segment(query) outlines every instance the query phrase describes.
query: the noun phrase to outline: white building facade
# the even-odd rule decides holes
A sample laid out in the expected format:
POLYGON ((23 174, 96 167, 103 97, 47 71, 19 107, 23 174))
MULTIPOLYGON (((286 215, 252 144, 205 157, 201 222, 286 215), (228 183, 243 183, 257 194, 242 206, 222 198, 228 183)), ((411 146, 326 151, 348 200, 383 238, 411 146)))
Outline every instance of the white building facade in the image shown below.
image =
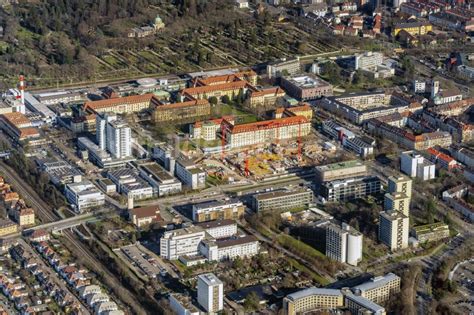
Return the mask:
POLYGON ((208 273, 206 274, 202 274, 197 277, 197 288, 198 302, 207 312, 211 314, 216 313, 223 310, 223 284, 221 280, 216 277, 213 273, 208 273))

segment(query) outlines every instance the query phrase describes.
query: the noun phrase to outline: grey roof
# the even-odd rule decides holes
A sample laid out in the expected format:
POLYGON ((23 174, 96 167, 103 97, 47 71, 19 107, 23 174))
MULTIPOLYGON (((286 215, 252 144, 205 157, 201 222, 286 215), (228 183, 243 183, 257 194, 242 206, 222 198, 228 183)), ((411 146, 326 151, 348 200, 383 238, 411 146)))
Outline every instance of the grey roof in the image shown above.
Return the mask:
POLYGON ((353 300, 354 301, 361 306, 377 315, 378 314, 385 314, 385 309, 381 306, 375 303, 364 297, 355 295, 351 293, 346 293, 345 295, 347 299, 353 300))
POLYGON ((303 298, 314 295, 324 295, 337 296, 341 296, 343 295, 341 291, 337 289, 332 289, 320 288, 312 287, 307 289, 299 291, 298 291, 287 296, 287 298, 294 301, 303 298))
POLYGON ((361 292, 369 290, 383 286, 393 280, 400 279, 398 276, 392 273, 389 273, 384 276, 376 277, 371 279, 371 281, 366 282, 360 285, 353 287, 352 289, 354 292, 359 291, 361 292))
POLYGON ((214 207, 230 205, 233 204, 238 203, 242 204, 243 203, 239 200, 237 199, 232 198, 234 199, 224 200, 216 200, 208 201, 196 204, 193 205, 194 208, 199 210, 201 209, 205 209, 214 207))

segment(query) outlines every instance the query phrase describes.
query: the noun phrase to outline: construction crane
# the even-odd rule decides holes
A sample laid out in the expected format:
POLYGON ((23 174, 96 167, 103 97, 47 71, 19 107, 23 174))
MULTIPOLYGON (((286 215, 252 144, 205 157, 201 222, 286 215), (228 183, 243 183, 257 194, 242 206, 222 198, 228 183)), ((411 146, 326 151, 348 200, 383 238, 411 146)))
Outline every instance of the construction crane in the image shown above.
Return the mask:
POLYGON ((298 126, 299 126, 298 131, 298 140, 297 138, 298 146, 298 160, 300 161, 302 160, 302 156, 301 139, 301 121, 298 126))
POLYGON ((225 143, 226 145, 225 137, 225 133, 227 129, 227 125, 226 125, 224 120, 222 120, 221 125, 221 159, 223 163, 225 159, 225 143))
POLYGON ((245 151, 244 169, 244 173, 245 177, 248 177, 250 175, 249 166, 248 150, 245 151))

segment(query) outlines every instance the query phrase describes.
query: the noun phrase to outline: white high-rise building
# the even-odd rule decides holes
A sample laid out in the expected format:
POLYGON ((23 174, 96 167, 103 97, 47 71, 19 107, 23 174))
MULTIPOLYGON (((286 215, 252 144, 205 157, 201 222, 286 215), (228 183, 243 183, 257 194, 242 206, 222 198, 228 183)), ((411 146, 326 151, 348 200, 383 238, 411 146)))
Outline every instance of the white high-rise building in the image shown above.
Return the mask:
POLYGON ((409 218, 401 212, 395 211, 384 211, 380 213, 379 222, 379 240, 386 245, 393 251, 400 249, 408 248, 409 224, 409 218))
POLYGON ((341 226, 331 223, 326 227, 326 255, 332 259, 355 266, 360 262, 362 258, 363 238, 362 234, 344 222, 341 226))
POLYGON ((198 303, 210 314, 220 312, 223 308, 223 284, 221 280, 216 277, 213 273, 209 273, 205 274, 202 274, 197 277, 197 287, 198 303))
POLYGON ((112 113, 105 113, 103 114, 97 114, 96 119, 96 141, 98 145, 101 150, 106 150, 107 148, 107 136, 106 132, 107 128, 107 124, 117 119, 116 115, 112 113))
POLYGON ((96 118, 96 140, 98 145, 101 150, 106 150, 111 154, 113 158, 124 158, 132 155, 131 148, 132 147, 131 130, 127 123, 121 120, 119 120, 115 114, 106 113, 102 114, 98 114, 96 118))
POLYGON ((435 164, 424 158, 422 155, 415 151, 407 151, 401 153, 401 171, 411 177, 415 177, 419 178, 424 181, 429 180, 435 178, 435 164))
POLYGON ((111 155, 115 158, 123 158, 128 157, 132 155, 131 148, 131 130, 127 123, 119 120, 115 120, 107 124, 107 148, 111 155))

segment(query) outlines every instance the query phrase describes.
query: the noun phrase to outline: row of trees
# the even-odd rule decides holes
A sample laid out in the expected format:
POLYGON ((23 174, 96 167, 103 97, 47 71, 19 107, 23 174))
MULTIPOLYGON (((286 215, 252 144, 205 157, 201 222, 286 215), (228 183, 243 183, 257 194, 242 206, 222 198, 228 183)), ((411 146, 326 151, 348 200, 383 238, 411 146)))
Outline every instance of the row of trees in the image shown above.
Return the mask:
POLYGON ((66 201, 63 195, 54 185, 50 183, 49 176, 44 172, 40 171, 33 161, 26 158, 25 155, 17 151, 13 151, 10 157, 7 161, 7 164, 11 166, 29 185, 33 187, 43 200, 50 204, 57 209, 67 205, 66 201))

